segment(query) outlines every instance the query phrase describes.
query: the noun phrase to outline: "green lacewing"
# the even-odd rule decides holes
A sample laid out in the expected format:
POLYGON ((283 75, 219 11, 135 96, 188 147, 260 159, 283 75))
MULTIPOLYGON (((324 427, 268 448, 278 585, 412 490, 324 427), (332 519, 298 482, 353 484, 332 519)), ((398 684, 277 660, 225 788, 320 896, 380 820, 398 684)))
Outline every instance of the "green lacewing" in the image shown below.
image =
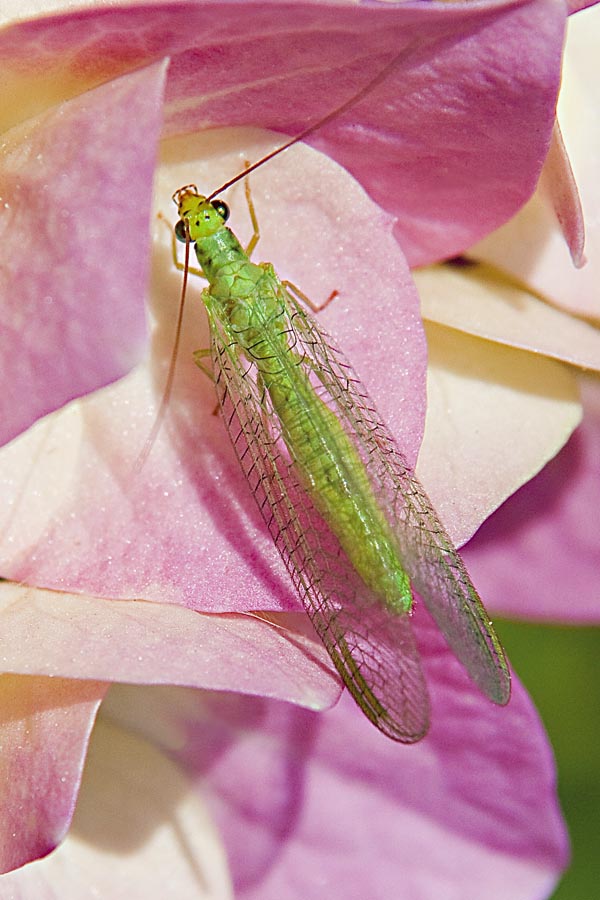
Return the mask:
MULTIPOLYGON (((406 54, 405 50, 349 101, 206 196, 191 184, 174 193, 179 218, 173 235, 185 244, 183 300, 192 245, 208 287, 201 294, 210 324, 211 349, 194 354, 201 369, 209 353, 219 406, 231 443, 255 500, 299 596, 344 683, 365 715, 388 737, 408 744, 422 738, 429 727, 429 700, 411 623, 414 589, 420 595, 454 653, 480 690, 496 704, 507 704, 510 694, 510 673, 501 645, 462 561, 424 491, 347 360, 307 310, 304 295, 290 283, 280 280, 270 263, 255 264, 249 257, 260 236, 247 180, 246 193, 255 234, 245 250, 227 224, 229 208, 218 196, 227 188, 331 120, 368 94, 406 54)), ((161 410, 169 394, 174 368, 175 350, 161 410)), ((181 308, 176 343, 181 326, 181 308)))

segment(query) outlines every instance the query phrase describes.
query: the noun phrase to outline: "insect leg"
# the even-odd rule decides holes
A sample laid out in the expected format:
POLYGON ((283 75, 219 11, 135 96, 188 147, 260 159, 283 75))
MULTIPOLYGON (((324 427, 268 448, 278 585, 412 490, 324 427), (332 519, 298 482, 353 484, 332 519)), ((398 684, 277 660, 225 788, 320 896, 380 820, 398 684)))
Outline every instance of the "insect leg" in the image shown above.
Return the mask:
MULTIPOLYGON (((178 260, 177 253, 177 241, 174 230, 169 222, 163 214, 159 211, 157 215, 160 221, 164 222, 168 228, 171 236, 171 252, 173 264, 177 270, 182 271, 185 269, 185 265, 178 260)), ((196 267, 188 266, 188 272, 201 278, 206 281, 206 278, 200 268, 196 267)))
MULTIPOLYGON (((211 348, 202 348, 197 350, 193 351, 192 355, 195 363, 202 373, 208 377, 212 383, 216 385, 216 380, 212 368, 207 367, 203 361, 205 358, 213 356, 211 348)), ((218 400, 212 412, 213 417, 217 415, 219 411, 219 404, 218 400)), ((209 311, 209 320, 212 324, 211 316, 209 311)), ((211 323, 211 329, 213 327, 211 323)))
POLYGON ((317 313, 325 309, 333 299, 334 300, 339 294, 338 290, 333 290, 331 293, 323 303, 319 305, 316 304, 295 285, 291 282, 283 279, 282 283, 294 296, 302 301, 312 312, 317 313))
POLYGON ((214 383, 215 380, 213 371, 206 366, 202 360, 211 356, 211 348, 202 348, 193 352, 192 356, 197 367, 214 383))
MULTIPOLYGON (((252 199, 249 178, 246 178, 244 182, 246 200, 253 229, 253 234, 245 250, 248 257, 250 258, 260 238, 260 231, 257 217, 253 201, 252 199)), ((249 160, 245 160, 245 167, 247 170, 250 166, 249 160)))

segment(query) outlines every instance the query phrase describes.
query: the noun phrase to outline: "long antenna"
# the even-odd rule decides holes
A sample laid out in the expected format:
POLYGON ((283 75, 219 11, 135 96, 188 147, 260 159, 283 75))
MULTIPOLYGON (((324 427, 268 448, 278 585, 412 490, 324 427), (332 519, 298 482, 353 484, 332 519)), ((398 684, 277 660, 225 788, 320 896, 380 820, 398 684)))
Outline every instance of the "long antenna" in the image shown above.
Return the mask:
MULTIPOLYGON (((254 163, 246 167, 234 177, 223 184, 206 198, 209 202, 225 190, 273 158, 317 131, 358 103, 386 79, 389 73, 424 42, 415 38, 400 51, 368 82, 348 99, 289 140, 254 163)), ((180 298, 174 343, 166 381, 158 411, 152 428, 136 461, 135 471, 139 471, 145 463, 159 432, 171 396, 181 335, 189 265, 190 242, 189 235, 185 245, 185 254, 184 273, 180 298)))
POLYGON ((403 49, 368 82, 357 92, 337 107, 289 140, 240 172, 211 193, 207 198, 209 202, 222 192, 267 162, 297 143, 303 140, 320 129, 358 103, 384 81, 393 69, 423 42, 418 40, 412 40, 403 49))
POLYGON ((152 428, 135 463, 134 470, 138 473, 143 466, 153 446, 164 419, 165 413, 171 396, 181 336, 187 286, 188 278, 190 247, 189 235, 187 235, 185 246, 185 254, 182 284, 179 303, 175 334, 167 376, 160 403, 152 428))

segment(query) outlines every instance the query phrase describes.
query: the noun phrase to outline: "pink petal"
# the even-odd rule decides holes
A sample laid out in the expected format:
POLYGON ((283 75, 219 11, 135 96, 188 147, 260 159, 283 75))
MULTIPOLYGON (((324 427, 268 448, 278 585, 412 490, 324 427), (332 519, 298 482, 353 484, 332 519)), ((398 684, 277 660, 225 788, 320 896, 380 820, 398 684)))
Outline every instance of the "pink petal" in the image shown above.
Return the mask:
POLYGON ((0 655, 4 671, 22 674, 56 676, 112 682, 171 684, 253 693, 303 704, 313 709, 333 705, 340 693, 339 680, 321 643, 317 639, 303 614, 275 617, 272 623, 250 616, 202 615, 175 606, 133 601, 110 602, 105 599, 40 591, 4 582, 0 587, 0 655))
POLYGON ((600 495, 598 464, 600 457, 600 392, 597 384, 591 380, 582 382, 585 415, 582 424, 563 451, 532 481, 526 485, 483 525, 480 531, 464 550, 465 561, 487 607, 504 615, 568 622, 599 622, 600 606, 598 591, 598 575, 600 560, 597 538, 597 523, 600 495))
POLYGON ((562 89, 557 110, 564 139, 581 197, 586 229, 585 255, 588 263, 579 270, 574 269, 570 254, 556 220, 551 200, 543 190, 538 190, 530 202, 512 221, 472 249, 471 254, 476 258, 491 262, 525 282, 534 290, 552 302, 576 314, 597 318, 599 307, 598 295, 600 247, 600 186, 597 176, 597 162, 600 145, 600 125, 597 114, 599 84, 597 50, 600 33, 600 9, 592 8, 569 19, 562 89))
MULTIPOLYGON (((158 319, 150 368, 142 368, 119 384, 64 410, 59 418, 42 422, 2 453, 4 552, 0 570, 15 581, 110 597, 167 601, 209 611, 244 611, 250 609, 297 609, 297 600, 238 467, 220 418, 214 415, 214 386, 192 363, 191 350, 208 345, 205 318, 192 288, 171 408, 152 453, 140 472, 134 467, 153 423, 152 402, 164 387, 165 359, 171 353, 174 309, 181 279, 169 259, 170 239, 165 223, 157 221, 158 249, 152 314, 158 319)), ((390 223, 340 167, 307 148, 297 147, 252 179, 253 194, 264 237, 258 250, 273 261, 284 278, 303 274, 290 261, 290 246, 307 266, 300 286, 322 301, 336 288, 341 294, 318 317, 354 361, 409 458, 414 459, 420 441, 424 403, 425 350, 415 290, 405 262, 390 232, 390 223), (365 229, 361 253, 348 262, 346 248, 353 247, 357 219, 365 229), (377 289, 365 296, 362 285, 377 270, 377 289), (382 328, 382 322, 401 322, 402 328, 382 328)), ((218 184, 221 171, 211 175, 199 162, 180 163, 159 177, 157 194, 160 209, 167 212, 174 187, 197 176, 199 183, 218 184)), ((229 159, 213 134, 190 146, 210 161, 215 155, 229 172, 236 171, 257 143, 236 144, 229 159)), ((238 190, 231 222, 249 224, 242 189, 238 190)))
POLYGON ((598 3, 598 0, 567 0, 567 5, 571 14, 582 10, 595 5, 598 3))
POLYGON ((148 264, 143 235, 147 234, 156 142, 160 126, 164 67, 159 65, 98 88, 4 135, 1 163, 5 225, 1 291, 3 302, 0 354, 4 363, 0 441, 9 440, 40 416, 71 399, 118 378, 136 364, 145 346, 145 288, 148 264))
POLYGON ((409 53, 385 82, 361 104, 323 129, 315 139, 360 179, 373 197, 399 218, 396 233, 414 264, 456 254, 514 214, 532 192, 549 144, 559 80, 566 8, 553 0, 531 0, 521 3, 436 4, 412 3, 361 4, 349 3, 160 3, 77 11, 13 25, 0 34, 6 91, 12 101, 3 112, 8 125, 110 78, 168 55, 172 61, 168 80, 166 130, 171 134, 226 125, 261 125, 294 135, 358 91, 401 49, 414 40, 409 53))
POLYGON ((500 710, 479 697, 433 627, 419 608, 416 618, 432 691, 432 731, 422 743, 405 749, 380 736, 346 696, 335 709, 318 716, 283 705, 229 695, 206 696, 202 719, 188 725, 188 745, 179 755, 201 785, 209 784, 211 804, 226 842, 237 897, 266 899, 336 897, 356 898, 403 897, 440 898, 440 891, 467 900, 547 897, 567 859, 566 833, 557 807, 554 764, 544 733, 533 707, 518 682, 509 707, 500 710))
POLYGON ((578 386, 574 373, 556 361, 469 336, 456 330, 430 324, 427 329, 430 355, 428 378, 428 408, 426 429, 416 472, 424 484, 442 521, 458 545, 469 539, 483 521, 511 494, 540 470, 561 448, 581 419, 578 386))
POLYGON ((580 268, 587 262, 584 255, 585 229, 582 209, 577 187, 557 119, 554 127, 552 139, 541 177, 540 184, 548 193, 558 221, 575 267, 580 268))
POLYGON ((62 840, 70 824, 78 792, 88 739, 98 706, 105 692, 105 686, 96 682, 37 677, 21 677, 5 674, 0 679, 0 745, 2 749, 0 796, 0 872, 6 872, 48 853, 62 840))
POLYGON ((414 38, 415 46, 375 94, 317 133, 318 145, 349 170, 384 209, 398 217, 395 233, 413 266, 458 253, 483 234, 493 230, 517 210, 532 192, 550 139, 559 80, 565 12, 554 3, 532 2, 514 8, 489 4, 471 10, 450 5, 406 4, 367 6, 313 4, 303 15, 301 27, 290 18, 291 7, 285 6, 281 22, 274 4, 264 6, 265 23, 254 9, 251 22, 243 21, 245 53, 239 54, 239 43, 220 39, 218 53, 205 45, 174 58, 167 96, 167 130, 176 132, 214 124, 258 124, 294 135, 352 95, 382 68, 382 64, 414 38), (199 96, 195 74, 199 65, 206 66, 206 85, 212 85, 212 96, 199 96), (270 59, 269 90, 264 89, 263 59, 270 59))
POLYGON ((71 831, 60 847, 48 857, 0 879, 1 897, 22 900, 77 900, 91 895, 118 900, 142 897, 146 900, 227 900, 232 897, 228 871, 222 844, 203 802, 192 792, 190 783, 179 770, 163 756, 140 739, 122 732, 112 725, 100 722, 94 730, 89 756, 71 831))

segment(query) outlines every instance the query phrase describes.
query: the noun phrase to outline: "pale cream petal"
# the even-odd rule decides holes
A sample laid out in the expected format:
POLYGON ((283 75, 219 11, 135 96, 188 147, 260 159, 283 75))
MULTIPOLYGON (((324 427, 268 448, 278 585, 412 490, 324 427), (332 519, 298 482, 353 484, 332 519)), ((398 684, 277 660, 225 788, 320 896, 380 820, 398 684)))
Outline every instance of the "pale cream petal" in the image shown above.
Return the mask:
POLYGON ((22 900, 81 900, 86 897, 107 900, 227 900, 233 896, 223 845, 198 790, 172 762, 141 739, 99 719, 94 730, 79 798, 70 833, 60 847, 47 857, 3 878, 0 883, 3 898, 17 896, 22 900))
POLYGON ((525 288, 490 266, 478 264, 464 266, 446 265, 433 266, 416 271, 414 277, 420 294, 422 315, 426 319, 482 337, 565 361, 581 367, 596 370, 600 370, 600 330, 589 324, 547 304, 525 288))
POLYGON ((442 520, 458 545, 468 540, 486 517, 558 452, 579 422, 581 415, 576 378, 571 369, 561 363, 463 334, 459 331, 430 323, 427 328, 430 357, 426 429, 417 471, 442 520))

